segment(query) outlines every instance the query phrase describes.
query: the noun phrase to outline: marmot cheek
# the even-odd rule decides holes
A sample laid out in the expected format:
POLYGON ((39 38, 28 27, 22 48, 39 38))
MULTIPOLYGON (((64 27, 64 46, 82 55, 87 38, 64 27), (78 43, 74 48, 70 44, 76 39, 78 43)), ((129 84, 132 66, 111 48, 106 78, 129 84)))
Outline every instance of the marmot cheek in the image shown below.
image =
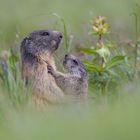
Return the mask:
POLYGON ((57 44, 58 43, 54 40, 51 41, 51 46, 56 46, 57 44))

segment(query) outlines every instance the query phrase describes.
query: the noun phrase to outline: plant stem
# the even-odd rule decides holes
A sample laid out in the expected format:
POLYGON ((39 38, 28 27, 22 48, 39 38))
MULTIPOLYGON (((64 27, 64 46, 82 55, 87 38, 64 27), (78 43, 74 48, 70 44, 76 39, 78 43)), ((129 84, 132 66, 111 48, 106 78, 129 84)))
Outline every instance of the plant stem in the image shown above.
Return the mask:
POLYGON ((101 91, 102 96, 105 96, 107 92, 107 83, 106 82, 102 84, 101 91))
POLYGON ((62 21, 64 33, 64 34, 65 45, 67 52, 69 48, 68 37, 66 24, 64 19, 60 16, 55 13, 53 15, 60 19, 61 23, 62 21))
POLYGON ((61 18, 62 24, 63 22, 64 35, 65 42, 66 50, 68 51, 69 46, 68 41, 68 37, 67 30, 65 22, 63 18, 61 18))
POLYGON ((101 89, 102 96, 104 96, 106 93, 104 84, 101 89))
MULTIPOLYGON (((100 44, 100 48, 102 48, 102 34, 99 34, 98 43, 100 44)), ((101 65, 102 69, 104 66, 104 59, 105 58, 101 57, 101 65)))
POLYGON ((101 44, 102 42, 102 34, 99 34, 99 36, 98 43, 101 44))
POLYGON ((135 18, 135 51, 134 49, 135 53, 134 51, 135 56, 134 61, 134 66, 136 72, 137 64, 138 50, 138 42, 137 44, 138 40, 138 17, 136 13, 133 13, 133 14, 135 18))

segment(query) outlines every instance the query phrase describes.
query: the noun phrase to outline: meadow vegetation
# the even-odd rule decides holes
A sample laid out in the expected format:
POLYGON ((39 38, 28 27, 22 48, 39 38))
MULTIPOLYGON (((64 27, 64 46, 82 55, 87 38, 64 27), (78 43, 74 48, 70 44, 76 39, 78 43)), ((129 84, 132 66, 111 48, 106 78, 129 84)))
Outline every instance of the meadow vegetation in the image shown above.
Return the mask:
POLYGON ((139 0, 119 0, 115 1, 111 0, 102 1, 90 0, 65 1, 47 0, 0 0, 0 84, 0 139, 5 140, 20 140, 24 139, 35 140, 41 139, 56 140, 67 140, 71 139, 78 140, 111 140, 133 140, 140 139, 140 108, 140 50, 140 4, 139 0), (88 72, 89 82, 89 100, 86 106, 70 104, 64 105, 52 106, 42 111, 35 108, 31 100, 32 94, 31 86, 25 87, 21 77, 21 63, 19 50, 20 43, 23 37, 30 32, 38 29, 53 29, 61 31, 63 34, 63 40, 60 47, 55 55, 56 64, 59 70, 63 72, 62 60, 65 53, 72 53, 78 56, 85 66, 88 72))

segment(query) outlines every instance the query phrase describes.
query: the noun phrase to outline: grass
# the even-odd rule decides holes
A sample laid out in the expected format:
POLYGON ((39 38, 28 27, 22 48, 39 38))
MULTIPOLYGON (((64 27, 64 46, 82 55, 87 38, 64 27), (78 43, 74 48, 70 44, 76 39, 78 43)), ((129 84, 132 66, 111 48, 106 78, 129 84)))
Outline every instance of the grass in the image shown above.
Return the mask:
MULTIPOLYGON (((54 0, 51 1, 47 0, 9 0, 0 0, 0 63, 1 67, 4 62, 8 71, 2 67, 0 69, 0 139, 5 140, 23 140, 21 139, 34 140, 42 139, 53 140, 57 139, 60 140, 94 140, 135 140, 140 139, 140 123, 140 112, 139 105, 140 107, 139 68, 139 35, 140 28, 139 24, 140 20, 140 4, 139 0, 119 0, 115 1, 111 0, 102 1, 90 0, 82 1, 84 0, 70 1, 62 0, 58 1, 54 0), (94 38, 89 35, 90 27, 91 29, 90 20, 99 15, 106 16, 110 26, 111 35, 105 35, 105 43, 109 40, 115 47, 114 49, 110 48, 111 57, 117 54, 125 55, 126 57, 125 61, 120 66, 115 68, 108 77, 109 81, 107 95, 103 97, 103 96, 99 94, 100 88, 95 81, 96 77, 98 81, 104 81, 104 77, 99 77, 94 72, 94 76, 89 73, 89 101, 86 106, 74 105, 71 104, 67 105, 50 106, 43 110, 37 110, 31 102, 31 89, 30 87, 26 89, 21 78, 20 68, 19 45, 23 37, 29 32, 36 29, 49 28, 61 31, 64 35, 64 39, 59 49, 56 54, 56 63, 58 68, 62 69, 60 64, 64 54, 69 51, 75 53, 79 53, 77 50, 77 46, 90 47, 97 41, 97 37, 94 38), (3 57, 3 50, 8 50, 8 55, 3 57), (136 75, 133 67, 136 62, 136 75), (135 12, 136 19, 131 15, 135 12), (55 12, 58 16, 54 16, 55 12), (135 10, 135 5, 137 5, 135 10)), ((105 78, 107 76, 105 70, 105 78)))
POLYGON ((45 112, 33 110, 23 111, 25 110, 16 111, 16 112, 12 109, 8 107, 9 111, 5 115, 5 120, 1 119, 1 124, 0 128, 1 132, 1 139, 25 139, 29 140, 46 139, 51 139, 66 140, 64 139, 72 140, 70 139, 79 140, 83 140, 87 139, 89 140, 93 139, 98 140, 106 140, 111 139, 116 140, 120 139, 124 140, 139 139, 140 136, 139 131, 139 119, 140 115, 139 106, 139 95, 133 93, 133 95, 121 98, 120 100, 112 104, 112 103, 108 104, 103 101, 100 102, 100 104, 91 104, 91 106, 87 108, 81 108, 74 106, 75 107, 69 106, 61 106, 47 109, 45 112))

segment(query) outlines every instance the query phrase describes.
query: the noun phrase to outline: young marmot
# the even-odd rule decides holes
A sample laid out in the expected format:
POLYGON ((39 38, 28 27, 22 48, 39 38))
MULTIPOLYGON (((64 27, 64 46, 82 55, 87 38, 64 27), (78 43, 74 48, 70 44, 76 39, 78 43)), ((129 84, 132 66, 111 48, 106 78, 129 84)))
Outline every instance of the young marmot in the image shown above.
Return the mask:
POLYGON ((22 74, 24 81, 25 79, 26 84, 31 83, 33 88, 33 93, 35 101, 39 102, 39 104, 49 103, 53 103, 58 102, 62 99, 63 99, 63 92, 57 85, 54 78, 51 74, 48 73, 47 64, 50 63, 54 70, 56 69, 55 64, 53 57, 53 54, 57 49, 62 38, 62 34, 56 31, 48 30, 38 30, 32 32, 22 41, 20 49, 21 53, 22 65, 22 74))
POLYGON ((72 97, 84 98, 84 100, 87 96, 88 90, 88 86, 87 73, 83 65, 78 58, 74 56, 69 54, 70 55, 65 55, 65 57, 63 63, 65 70, 66 68, 67 73, 65 74, 59 72, 54 69, 53 68, 51 65, 48 65, 48 72, 54 77, 57 84, 63 91, 65 95, 68 95, 72 97))

